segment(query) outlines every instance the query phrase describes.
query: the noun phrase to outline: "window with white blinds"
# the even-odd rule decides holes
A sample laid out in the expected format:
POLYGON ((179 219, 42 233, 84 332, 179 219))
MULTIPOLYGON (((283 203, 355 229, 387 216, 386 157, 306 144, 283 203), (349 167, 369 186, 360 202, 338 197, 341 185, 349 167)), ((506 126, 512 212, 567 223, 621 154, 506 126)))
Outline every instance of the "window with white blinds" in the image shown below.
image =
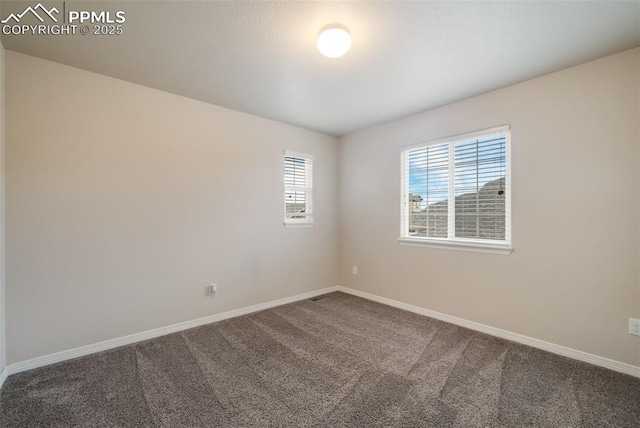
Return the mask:
POLYGON ((508 125, 444 140, 422 144, 404 149, 401 154, 401 184, 402 188, 401 213, 401 243, 443 246, 485 250, 508 254, 511 250, 510 131, 508 125))
POLYGON ((295 226, 305 227, 313 225, 313 197, 312 193, 313 183, 313 156, 307 154, 285 151, 284 156, 284 223, 286 227, 295 226))

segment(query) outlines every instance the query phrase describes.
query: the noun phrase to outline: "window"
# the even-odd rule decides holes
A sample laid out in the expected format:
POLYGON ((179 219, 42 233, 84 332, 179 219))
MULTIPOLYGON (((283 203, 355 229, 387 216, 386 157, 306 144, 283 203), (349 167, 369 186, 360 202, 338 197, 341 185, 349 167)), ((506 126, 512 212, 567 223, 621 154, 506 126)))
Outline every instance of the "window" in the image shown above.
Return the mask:
POLYGON ((284 198, 284 223, 286 227, 311 227, 313 224, 313 203, 312 194, 313 156, 305 154, 285 151, 284 156, 284 183, 285 187, 284 198))
POLYGON ((401 243, 459 248, 508 254, 511 250, 511 231, 510 134, 509 125, 479 132, 414 146, 404 149, 401 154, 401 183, 402 188, 401 211, 401 243))

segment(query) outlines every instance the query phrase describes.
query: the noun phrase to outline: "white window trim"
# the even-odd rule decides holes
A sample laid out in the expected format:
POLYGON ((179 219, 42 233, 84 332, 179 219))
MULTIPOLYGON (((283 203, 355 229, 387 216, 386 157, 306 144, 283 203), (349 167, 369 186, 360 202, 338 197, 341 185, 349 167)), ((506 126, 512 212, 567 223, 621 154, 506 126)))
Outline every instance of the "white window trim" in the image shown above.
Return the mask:
POLYGON ((508 244, 500 244, 492 242, 482 242, 470 240, 451 240, 443 238, 440 240, 437 238, 408 238, 399 238, 398 242, 402 245, 455 250, 459 250, 486 253, 505 255, 509 255, 513 250, 512 246, 508 244))
POLYGON ((283 157, 289 157, 300 158, 311 161, 311 176, 308 184, 312 185, 308 187, 300 186, 284 186, 283 196, 288 191, 304 191, 306 194, 307 206, 311 208, 304 219, 286 219, 286 201, 283 201, 285 211, 283 225, 287 228, 309 228, 314 227, 313 198, 313 163, 316 156, 309 154, 287 150, 283 150, 283 157))
MULTIPOLYGON (((505 255, 511 254, 513 250, 512 239, 511 198, 511 141, 510 124, 453 136, 427 142, 419 143, 401 147, 401 222, 399 243, 403 245, 478 252, 505 255), (505 162, 505 241, 495 241, 458 238, 417 238, 408 236, 408 230, 403 230, 408 227, 408 222, 403 221, 409 208, 408 193, 408 181, 404 173, 404 169, 407 162, 407 154, 410 149, 448 143, 451 151, 454 144, 498 133, 507 131, 506 135, 505 162)), ((453 204, 449 204, 449 227, 451 230, 453 204)), ((455 191, 451 183, 449 183, 449 200, 455 191)), ((451 181, 454 174, 450 174, 451 181)))
POLYGON ((293 222, 290 220, 291 221, 287 221, 283 222, 285 228, 313 228, 315 223, 313 221, 299 222, 293 222))

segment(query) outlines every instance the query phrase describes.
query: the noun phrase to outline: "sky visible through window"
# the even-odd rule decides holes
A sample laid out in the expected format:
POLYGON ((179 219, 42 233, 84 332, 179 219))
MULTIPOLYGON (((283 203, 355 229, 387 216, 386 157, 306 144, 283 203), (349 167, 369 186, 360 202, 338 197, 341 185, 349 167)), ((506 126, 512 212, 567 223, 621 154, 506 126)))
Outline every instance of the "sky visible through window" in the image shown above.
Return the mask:
MULTIPOLYGON (((455 197, 467 193, 476 193, 488 182, 496 180, 505 176, 505 138, 501 133, 476 139, 455 143, 455 197)), ((432 204, 448 200, 449 172, 449 143, 424 147, 409 151, 409 192, 414 200, 423 209, 432 204)))

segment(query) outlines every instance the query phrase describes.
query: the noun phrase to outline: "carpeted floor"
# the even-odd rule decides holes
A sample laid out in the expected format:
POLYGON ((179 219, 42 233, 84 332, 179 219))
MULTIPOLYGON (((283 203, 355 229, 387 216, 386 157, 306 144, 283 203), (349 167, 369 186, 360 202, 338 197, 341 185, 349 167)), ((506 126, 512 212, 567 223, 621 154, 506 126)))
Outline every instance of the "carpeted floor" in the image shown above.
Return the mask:
POLYGON ((0 427, 13 427, 371 427, 640 427, 640 379, 627 376, 341 293, 333 293, 316 300, 307 300, 8 377, 0 395, 0 427))

